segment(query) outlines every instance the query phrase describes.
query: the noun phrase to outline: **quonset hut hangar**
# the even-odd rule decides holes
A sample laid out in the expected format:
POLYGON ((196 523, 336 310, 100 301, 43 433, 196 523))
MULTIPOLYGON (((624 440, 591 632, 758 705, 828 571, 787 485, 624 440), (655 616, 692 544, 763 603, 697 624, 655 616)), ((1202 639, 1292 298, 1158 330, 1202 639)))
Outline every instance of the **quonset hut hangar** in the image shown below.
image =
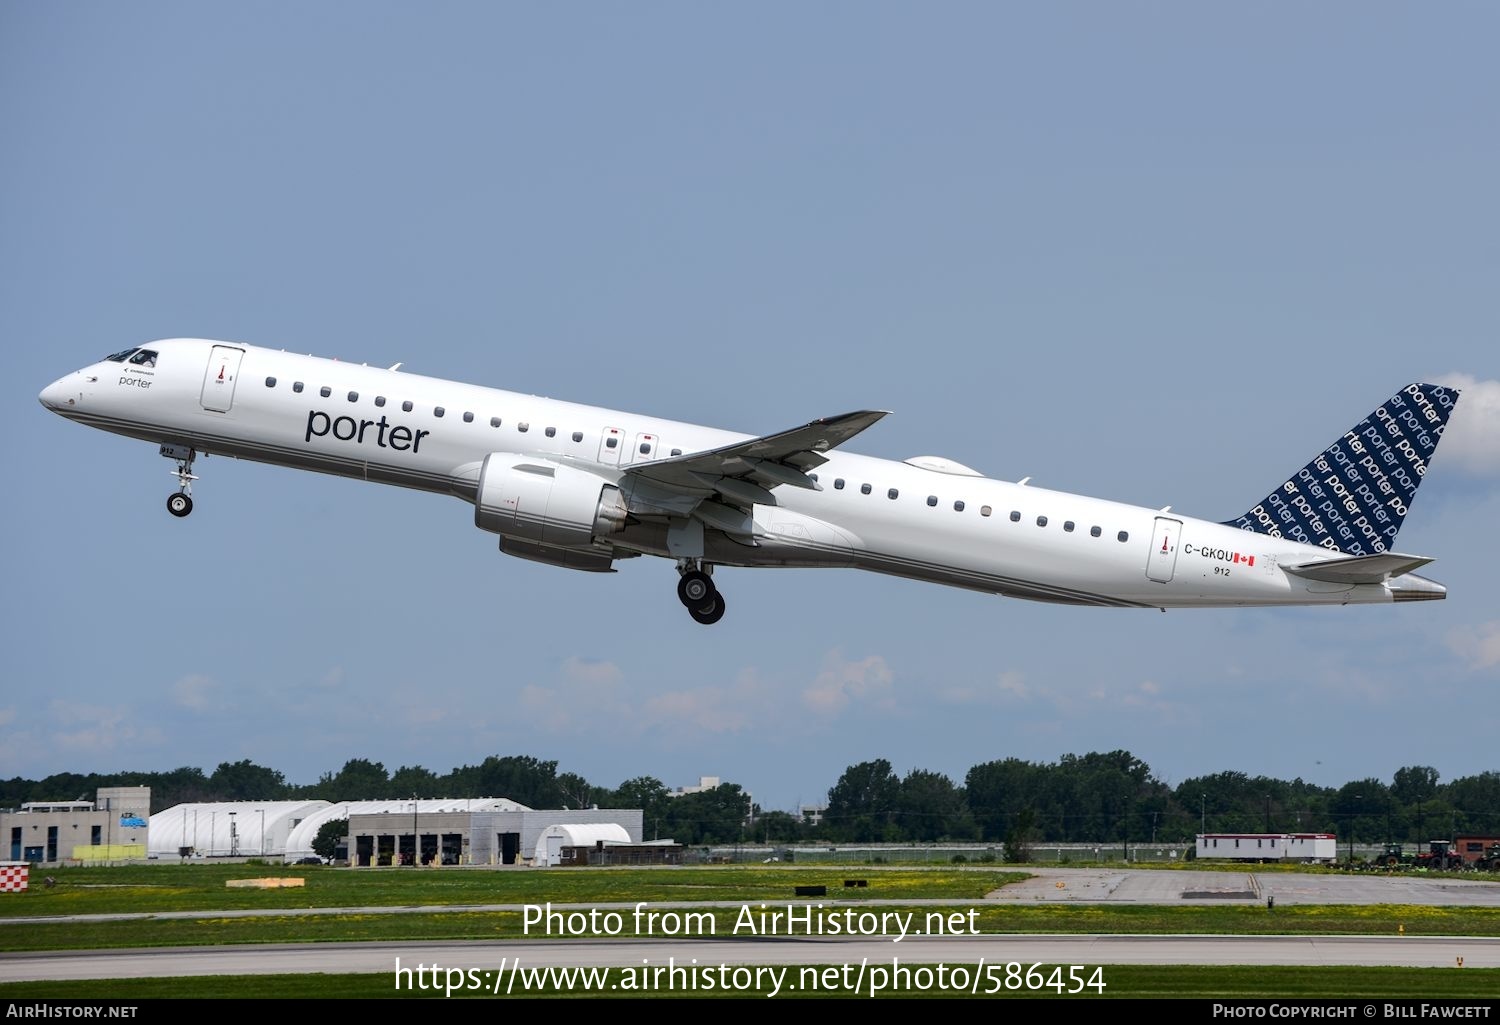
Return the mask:
POLYGON ((643 813, 640 809, 533 810, 506 798, 387 800, 332 803, 324 801, 219 802, 177 805, 151 816, 147 855, 157 859, 188 857, 260 857, 292 862, 316 856, 311 844, 325 822, 348 819, 348 859, 351 866, 411 865, 415 856, 422 865, 513 865, 534 863, 538 839, 550 825, 612 825, 621 828, 633 844, 641 842, 643 813))

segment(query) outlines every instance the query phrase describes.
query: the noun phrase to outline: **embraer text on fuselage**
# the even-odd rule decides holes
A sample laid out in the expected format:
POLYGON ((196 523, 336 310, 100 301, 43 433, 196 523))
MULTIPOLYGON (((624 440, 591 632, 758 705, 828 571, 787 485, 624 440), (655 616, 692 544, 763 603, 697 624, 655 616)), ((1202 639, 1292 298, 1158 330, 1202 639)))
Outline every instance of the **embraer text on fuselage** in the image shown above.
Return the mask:
POLYGON ((427 430, 391 425, 383 414, 378 420, 358 419, 345 415, 333 417, 323 411, 309 410, 304 441, 309 444, 315 438, 332 437, 339 441, 366 445, 369 428, 376 428, 375 432, 369 439, 379 447, 417 453, 422 439, 432 433, 427 430))

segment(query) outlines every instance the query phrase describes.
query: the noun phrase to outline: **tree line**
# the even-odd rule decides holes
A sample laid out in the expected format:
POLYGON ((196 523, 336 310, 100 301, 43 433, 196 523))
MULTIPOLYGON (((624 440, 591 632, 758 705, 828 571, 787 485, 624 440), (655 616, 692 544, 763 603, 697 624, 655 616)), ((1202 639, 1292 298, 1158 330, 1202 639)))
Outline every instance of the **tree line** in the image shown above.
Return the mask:
POLYGON ((33 781, 18 777, 0 782, 0 806, 15 808, 28 801, 92 799, 99 786, 150 786, 153 812, 182 803, 321 799, 332 802, 420 797, 505 797, 532 808, 641 808, 644 839, 670 838, 689 844, 756 842, 900 843, 905 842, 984 842, 1015 848, 1037 843, 1189 843, 1197 832, 1319 832, 1367 843, 1391 841, 1411 844, 1460 835, 1500 835, 1500 772, 1489 771, 1444 782, 1433 766, 1403 766, 1388 782, 1368 777, 1332 787, 1230 771, 1190 778, 1173 787, 1154 777, 1147 764, 1125 751, 1064 756, 1049 764, 1010 758, 974 765, 960 783, 939 772, 915 768, 900 776, 885 758, 849 765, 830 790, 820 822, 813 824, 795 812, 760 809, 738 783, 678 796, 654 776, 634 777, 613 788, 594 785, 577 773, 557 771, 559 763, 522 755, 496 756, 440 774, 419 766, 401 766, 391 773, 379 762, 356 758, 310 785, 289 784, 281 772, 246 760, 220 763, 211 774, 189 766, 165 772, 63 773, 33 781))

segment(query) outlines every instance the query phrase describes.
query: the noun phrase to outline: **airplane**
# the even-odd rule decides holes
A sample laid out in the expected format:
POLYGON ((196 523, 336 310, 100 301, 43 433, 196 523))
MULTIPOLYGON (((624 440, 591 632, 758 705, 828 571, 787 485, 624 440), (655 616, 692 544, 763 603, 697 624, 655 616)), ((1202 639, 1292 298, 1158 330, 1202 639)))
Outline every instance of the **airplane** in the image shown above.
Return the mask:
POLYGON ((173 338, 125 348, 44 388, 41 405, 70 420, 155 444, 176 466, 178 489, 166 501, 172 516, 192 513, 195 457, 222 455, 457 496, 473 505, 475 526, 497 535, 502 553, 584 572, 614 572, 615 561, 649 554, 676 562, 678 598, 698 624, 718 623, 727 605, 714 579, 715 567, 850 567, 1016 598, 1074 605, 1149 608, 1339 605, 1443 599, 1445 586, 1414 573, 1433 560, 1391 549, 1459 396, 1455 389, 1417 382, 1402 388, 1241 516, 1218 522, 1147 508, 993 479, 952 460, 929 455, 897 461, 847 453, 841 447, 888 414, 861 409, 760 437, 408 373, 225 340, 173 338))

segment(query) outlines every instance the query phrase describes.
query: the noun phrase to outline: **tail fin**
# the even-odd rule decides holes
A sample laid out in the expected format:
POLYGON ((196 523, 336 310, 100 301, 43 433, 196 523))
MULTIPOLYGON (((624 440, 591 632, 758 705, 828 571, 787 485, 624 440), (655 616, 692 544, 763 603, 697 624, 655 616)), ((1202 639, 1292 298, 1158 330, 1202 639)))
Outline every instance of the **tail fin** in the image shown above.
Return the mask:
POLYGON ((1398 392, 1253 508, 1227 525, 1320 546, 1351 555, 1373 555, 1390 550, 1458 398, 1458 390, 1414 382, 1398 392))

